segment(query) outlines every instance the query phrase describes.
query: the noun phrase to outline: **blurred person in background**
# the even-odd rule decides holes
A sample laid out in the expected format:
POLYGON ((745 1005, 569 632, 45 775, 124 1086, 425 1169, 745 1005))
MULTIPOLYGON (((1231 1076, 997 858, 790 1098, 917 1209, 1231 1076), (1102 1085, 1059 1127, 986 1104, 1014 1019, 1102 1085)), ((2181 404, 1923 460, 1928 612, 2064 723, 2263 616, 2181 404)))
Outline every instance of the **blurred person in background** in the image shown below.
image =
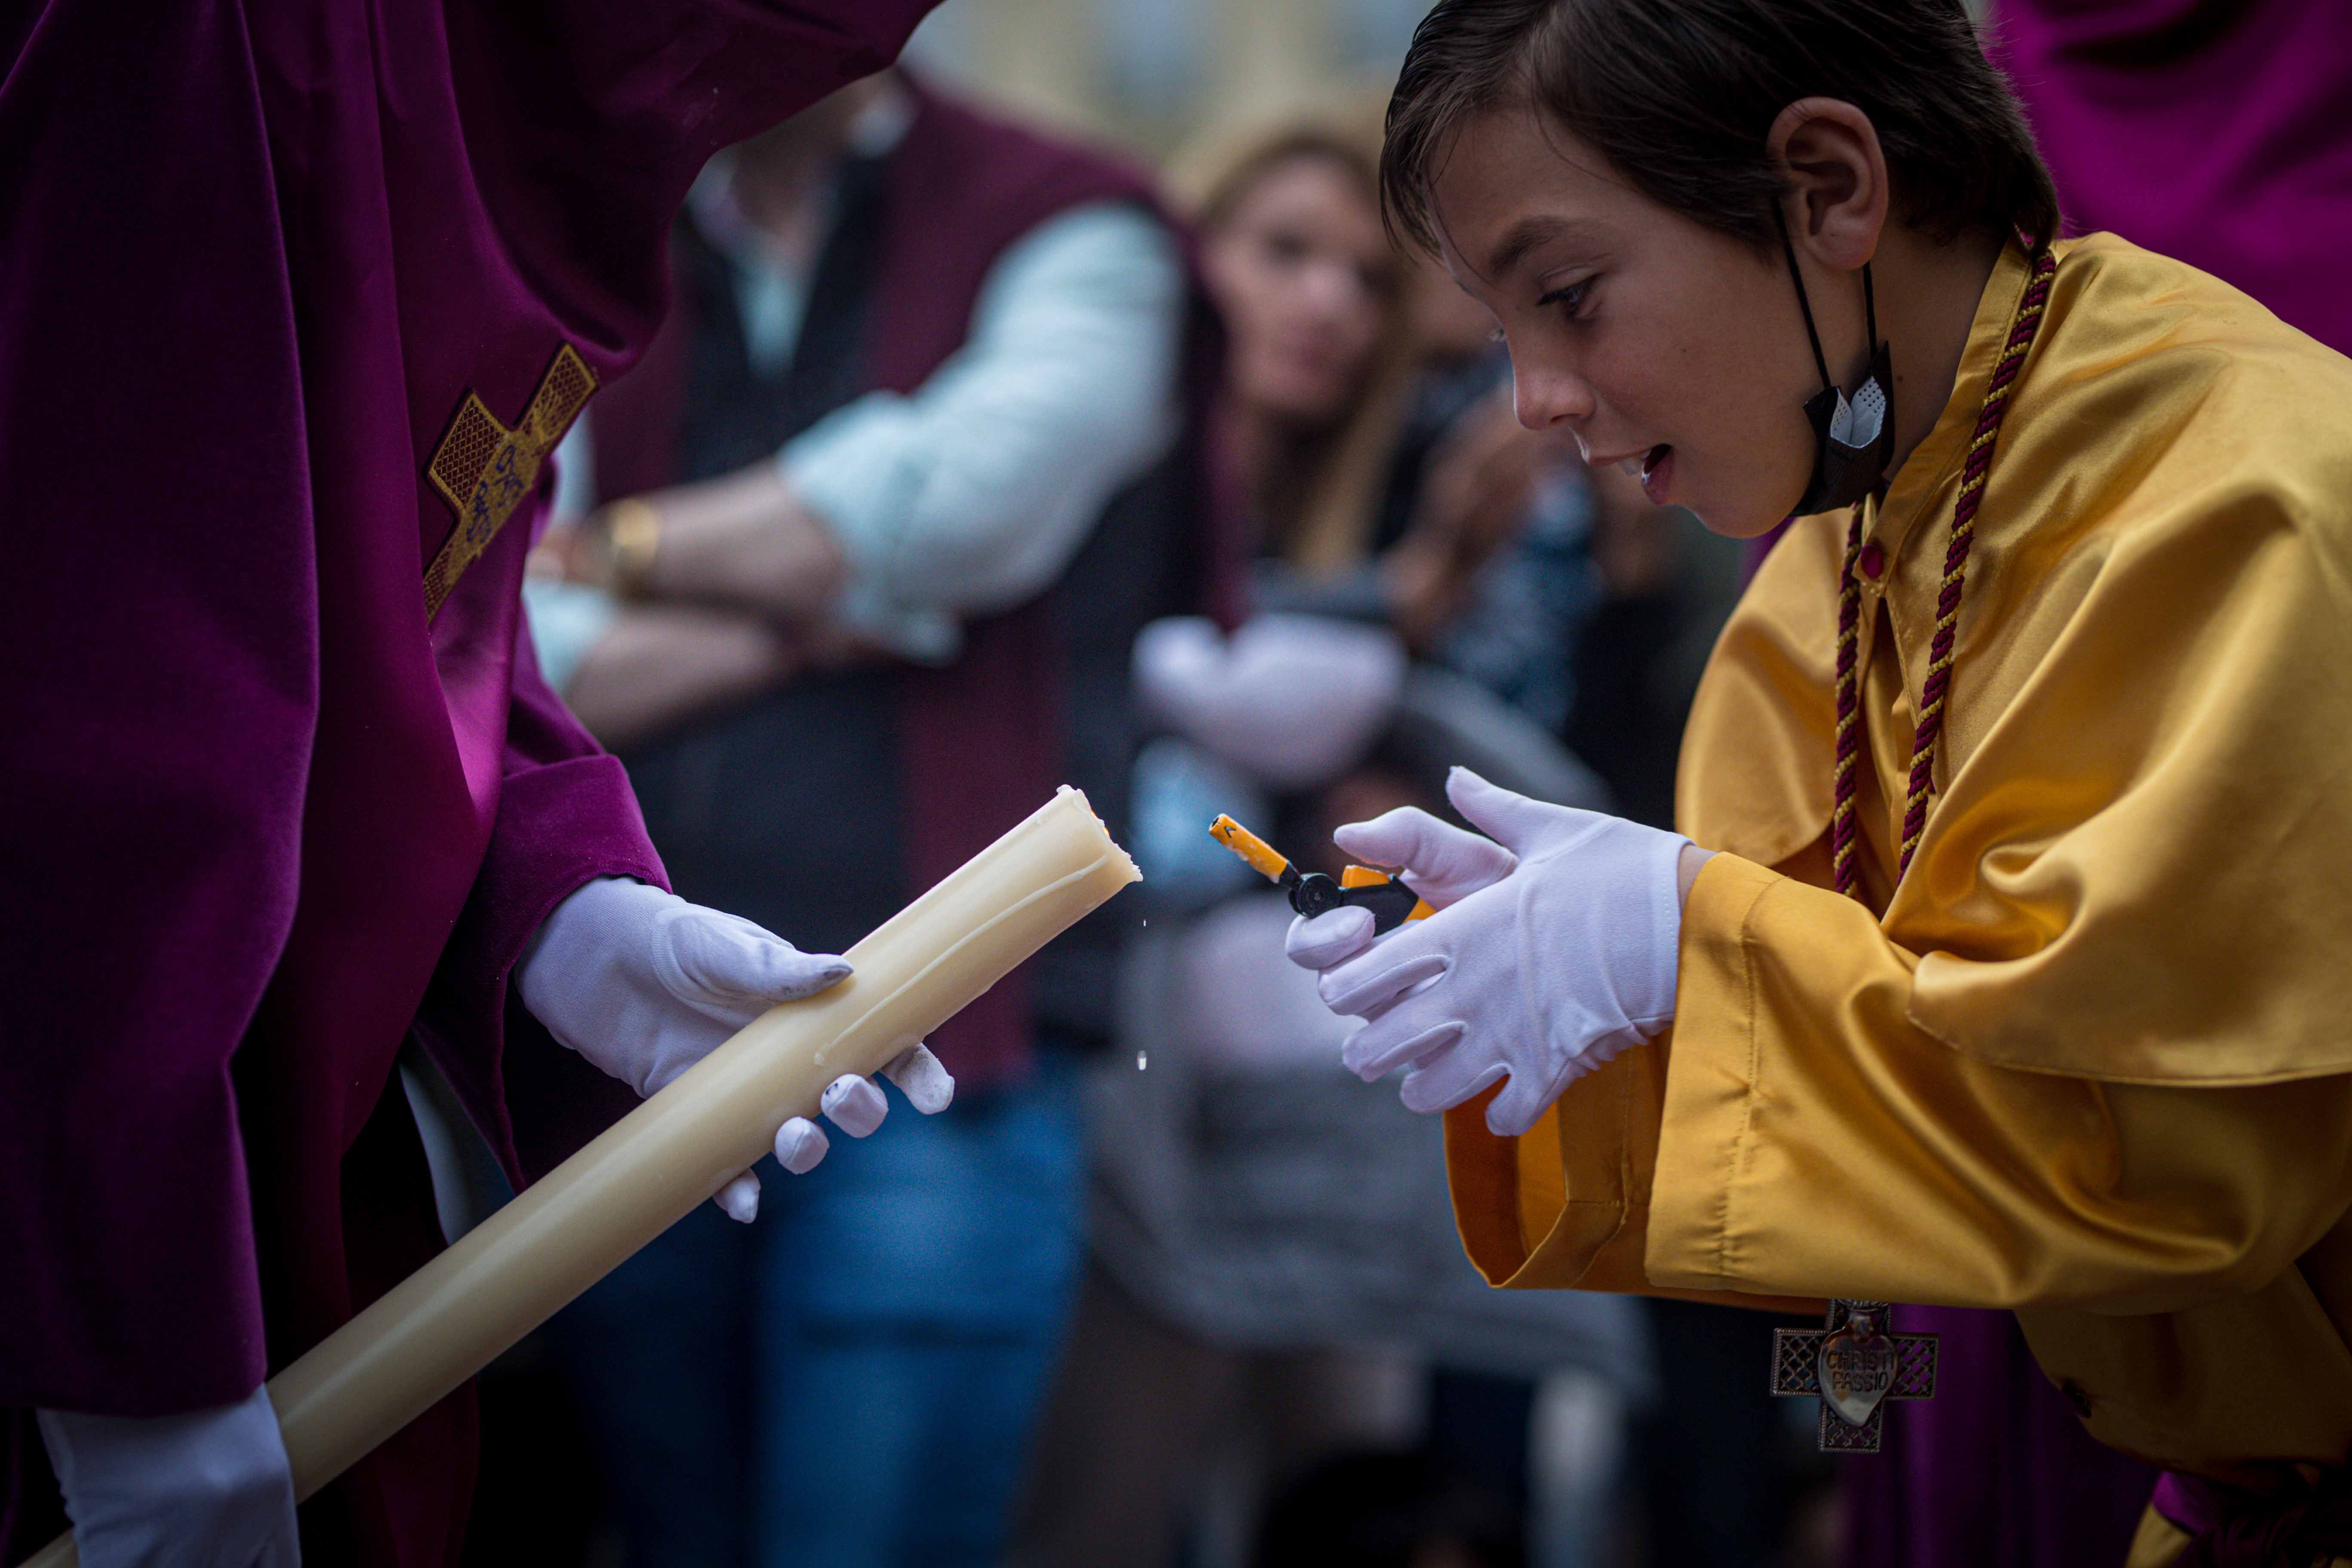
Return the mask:
MULTIPOLYGON (((2015 85, 2072 232, 2107 230, 2225 279, 2319 342, 2352 353, 2352 294, 2342 286, 2343 260, 2352 254, 2352 17, 2334 0, 1996 0, 1986 45, 2015 85)), ((1946 1352, 1983 1373, 1894 1415, 1892 1451, 1843 1464, 1850 1568, 1949 1568, 1991 1561, 2043 1568, 2122 1558, 2158 1473, 2091 1439, 2072 1404, 2039 1369, 2011 1314, 1953 1307, 1897 1307, 1896 1327, 1942 1334, 1946 1352)))
MULTIPOLYGON (((1760 1568, 1787 1560, 1795 1538, 1811 1530, 1826 1475, 1811 1455, 1811 1435, 1793 1433, 1787 1402, 1775 1400, 1754 1369, 1769 1360, 1775 1328, 1792 1320, 1706 1302, 1643 1297, 1638 1305, 1648 1324, 1657 1365, 1658 1396, 1641 1414, 1633 1431, 1647 1568, 1760 1568)), ((1650 826, 1671 828, 1681 734, 1708 653, 1738 594, 1738 545, 1712 534, 1686 510, 1654 504, 1634 478, 1609 466, 1588 470, 1596 502, 1591 551, 1601 597, 1577 644, 1573 679, 1576 699, 1565 733, 1571 747, 1608 785, 1623 817, 1650 826)))
MULTIPOLYGON (((1412 1450, 1512 1504, 1549 1563, 1596 1563, 1612 1528, 1623 1416, 1647 1400, 1650 1359, 1632 1302, 1493 1292, 1467 1267, 1446 1205, 1439 1130, 1336 1066, 1342 1029, 1276 951, 1288 901, 1261 883, 1227 892, 1201 870, 1169 866, 1163 837, 1145 834, 1150 924, 1130 953, 1120 1051, 1089 1076, 1087 1106, 1094 1140, 1093 1272, 1036 1459, 1025 1563, 1097 1563, 1125 1541, 1138 1562, 1165 1561, 1189 1533, 1208 1562, 1223 1562, 1258 1501, 1321 1458, 1364 1446, 1412 1450)), ((1451 763, 1491 767, 1548 797, 1597 800, 1589 776, 1526 718, 1459 678, 1381 666, 1377 646, 1346 664, 1325 648, 1286 647, 1285 678, 1313 694, 1322 762, 1232 725, 1218 746, 1214 708, 1162 674, 1144 686, 1147 712, 1178 712, 1179 733, 1207 736, 1195 779, 1231 768, 1222 800, 1282 799, 1302 868, 1339 873, 1329 830, 1355 811, 1437 801, 1451 763)), ((1203 843, 1204 799, 1179 814, 1203 843)), ((1169 810, 1168 794, 1139 809, 1169 810)))
POLYGON ((1574 466, 1543 461, 1512 420, 1488 335, 1391 251, 1376 210, 1370 132, 1309 119, 1228 141, 1177 175, 1201 216, 1203 275, 1230 331, 1217 427, 1256 523, 1252 619, 1231 637, 1199 618, 1156 623, 1136 645, 1138 701, 1160 731, 1139 767, 1137 851, 1146 868, 1151 928, 1130 953, 1120 1049, 1088 1083, 1095 1172, 1094 1268, 1041 1442, 1017 1559, 1035 1565, 1171 1561, 1187 1538, 1202 1562, 1240 1561, 1255 1504, 1317 1461, 1368 1445, 1409 1447, 1507 1502, 1516 1523, 1527 1500, 1537 1377, 1582 1369, 1550 1403, 1549 1426, 1582 1442, 1567 1487, 1537 1488, 1559 1563, 1589 1562, 1607 1531, 1618 1423, 1646 1387, 1646 1357, 1628 1303, 1538 1301, 1488 1292, 1466 1265, 1446 1209, 1436 1133, 1337 1068, 1335 1025, 1273 942, 1288 906, 1205 836, 1210 816, 1230 810, 1328 870, 1329 829, 1356 812, 1441 799, 1444 765, 1475 758, 1550 797, 1599 804, 1603 792, 1554 741, 1582 586, 1583 489, 1574 466), (1437 661, 1464 649, 1492 689, 1437 661), (1525 548, 1542 524, 1566 569, 1525 548))
POLYGON ((1581 468, 1520 428, 1511 415, 1507 360, 1480 313, 1433 265, 1401 255, 1388 243, 1371 184, 1378 125, 1362 112, 1334 111, 1218 137, 1174 160, 1169 181, 1200 226, 1203 278, 1229 331, 1223 389, 1215 405, 1215 437, 1252 524, 1251 610, 1339 617, 1389 626, 1415 657, 1467 674, 1549 726, 1561 722, 1570 702, 1562 649, 1590 610, 1595 586, 1585 549, 1591 508, 1581 468))
POLYGON ((1589 552, 1598 600, 1579 637, 1570 676, 1576 697, 1562 732, 1570 746, 1608 784, 1622 815, 1663 826, 1673 820, 1675 773, 1684 722, 1709 647, 1738 593, 1738 547, 1712 536, 1683 509, 1660 507, 1643 493, 1638 479, 1612 466, 1586 470, 1594 500, 1589 552))
MULTIPOLYGON (((680 883, 718 906, 843 949, 1071 781, 1122 837, 1130 755, 1126 653, 1147 619, 1202 602, 1205 504, 1183 374, 1195 326, 1181 246, 1140 178, 1110 161, 981 115, 897 74, 874 79, 710 164, 674 236, 680 301, 660 341, 586 428, 600 509, 555 557, 571 579, 535 589, 533 617, 551 674, 589 724, 622 748, 651 833, 680 883)), ((1064 940, 940 1032, 935 1043, 961 1082, 954 1106, 908 1137, 895 1124, 842 1181, 833 1165, 774 1193, 761 1226, 682 1223, 569 1311, 558 1330, 640 1563, 982 1564, 999 1553, 1007 1501, 1078 1275, 1081 1166, 1071 1061, 1108 1037, 1114 928, 1098 921, 1064 940), (644 1354, 635 1334, 663 1322, 665 1354, 644 1354)))
POLYGON ((1344 1454, 1317 1465, 1271 1500, 1256 1540, 1250 1568, 1519 1568, 1528 1558, 1512 1510, 1505 1501, 1432 1463, 1425 1456, 1374 1453, 1344 1454))

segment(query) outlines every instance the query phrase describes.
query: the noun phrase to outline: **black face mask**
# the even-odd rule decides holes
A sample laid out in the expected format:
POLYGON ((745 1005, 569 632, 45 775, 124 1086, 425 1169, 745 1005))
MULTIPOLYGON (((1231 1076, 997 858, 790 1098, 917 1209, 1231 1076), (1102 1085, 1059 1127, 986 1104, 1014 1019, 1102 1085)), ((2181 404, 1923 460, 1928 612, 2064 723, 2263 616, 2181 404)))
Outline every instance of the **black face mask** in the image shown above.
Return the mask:
POLYGON ((1816 454, 1811 481, 1791 514, 1801 516, 1851 506, 1880 485, 1891 459, 1894 443, 1891 360, 1888 345, 1877 337, 1870 267, 1862 268, 1868 341, 1874 346, 1871 370, 1849 400, 1830 375, 1783 215, 1777 203, 1773 207, 1823 387, 1804 407, 1816 438, 1816 454))

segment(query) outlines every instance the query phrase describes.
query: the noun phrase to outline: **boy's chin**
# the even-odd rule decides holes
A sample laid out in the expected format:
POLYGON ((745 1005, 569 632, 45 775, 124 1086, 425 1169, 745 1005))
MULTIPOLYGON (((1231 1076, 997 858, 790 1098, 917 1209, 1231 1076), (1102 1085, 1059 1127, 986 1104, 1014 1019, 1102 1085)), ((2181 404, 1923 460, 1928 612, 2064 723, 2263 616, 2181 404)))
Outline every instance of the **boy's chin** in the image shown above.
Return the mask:
POLYGON ((1768 532, 1784 519, 1781 515, 1757 514, 1752 509, 1731 509, 1693 503, 1688 508, 1710 531, 1723 537, 1737 540, 1753 539, 1768 532))
POLYGON ((1747 540, 1762 536, 1790 517, 1787 503, 1776 503, 1776 500, 1751 495, 1720 500, 1701 496, 1679 503, 1686 506, 1710 531, 1729 539, 1747 540))

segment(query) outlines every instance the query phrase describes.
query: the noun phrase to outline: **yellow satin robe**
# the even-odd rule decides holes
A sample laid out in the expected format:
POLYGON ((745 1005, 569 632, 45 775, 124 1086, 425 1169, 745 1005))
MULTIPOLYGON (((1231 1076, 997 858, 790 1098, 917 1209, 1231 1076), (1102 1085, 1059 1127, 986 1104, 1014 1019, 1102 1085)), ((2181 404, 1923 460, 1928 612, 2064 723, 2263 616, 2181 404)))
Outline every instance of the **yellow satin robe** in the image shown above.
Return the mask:
MULTIPOLYGON (((1860 857, 1867 904, 1827 890, 1837 579, 1848 513, 1802 519, 1770 553, 1717 644, 1690 720, 1678 781, 1684 830, 1715 849, 1685 907, 1673 1035, 1577 1083, 1524 1139, 1496 1140, 1470 1106, 1447 1118, 1457 1215, 1470 1256, 1492 1283, 1734 1298, 1853 1298, 2014 1309, 2037 1357, 2103 1441, 2156 1465, 2248 1483, 2273 1467, 2352 1460, 2352 364, 2212 278, 2105 235, 2062 245, 2048 310, 1999 437, 1969 569, 1935 800, 1915 865, 1889 900, 1915 717, 1962 458, 2027 272, 2013 246, 1991 276, 1942 417, 1864 517, 1885 567, 1863 585, 1860 857)), ((2180 1538, 2158 1523, 2132 1560, 2157 1563, 2180 1538)))

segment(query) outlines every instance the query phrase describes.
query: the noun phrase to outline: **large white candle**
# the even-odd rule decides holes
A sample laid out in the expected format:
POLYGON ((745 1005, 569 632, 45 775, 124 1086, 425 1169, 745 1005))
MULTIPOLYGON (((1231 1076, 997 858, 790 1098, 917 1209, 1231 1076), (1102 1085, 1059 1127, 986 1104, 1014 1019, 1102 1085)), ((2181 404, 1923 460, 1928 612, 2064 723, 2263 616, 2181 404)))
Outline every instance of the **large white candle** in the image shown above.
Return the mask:
MULTIPOLYGON (((1064 786, 1054 799, 849 951, 854 976, 818 996, 772 1009, 270 1381, 268 1389, 280 1421, 299 1497, 305 1499, 466 1380, 765 1153, 776 1127, 790 1115, 816 1116, 821 1090, 841 1073, 871 1073, 946 1021, 1035 951, 1140 875, 1076 790, 1064 786)), ((64 1568, 77 1560, 68 1536, 29 1559, 26 1568, 64 1568)))

